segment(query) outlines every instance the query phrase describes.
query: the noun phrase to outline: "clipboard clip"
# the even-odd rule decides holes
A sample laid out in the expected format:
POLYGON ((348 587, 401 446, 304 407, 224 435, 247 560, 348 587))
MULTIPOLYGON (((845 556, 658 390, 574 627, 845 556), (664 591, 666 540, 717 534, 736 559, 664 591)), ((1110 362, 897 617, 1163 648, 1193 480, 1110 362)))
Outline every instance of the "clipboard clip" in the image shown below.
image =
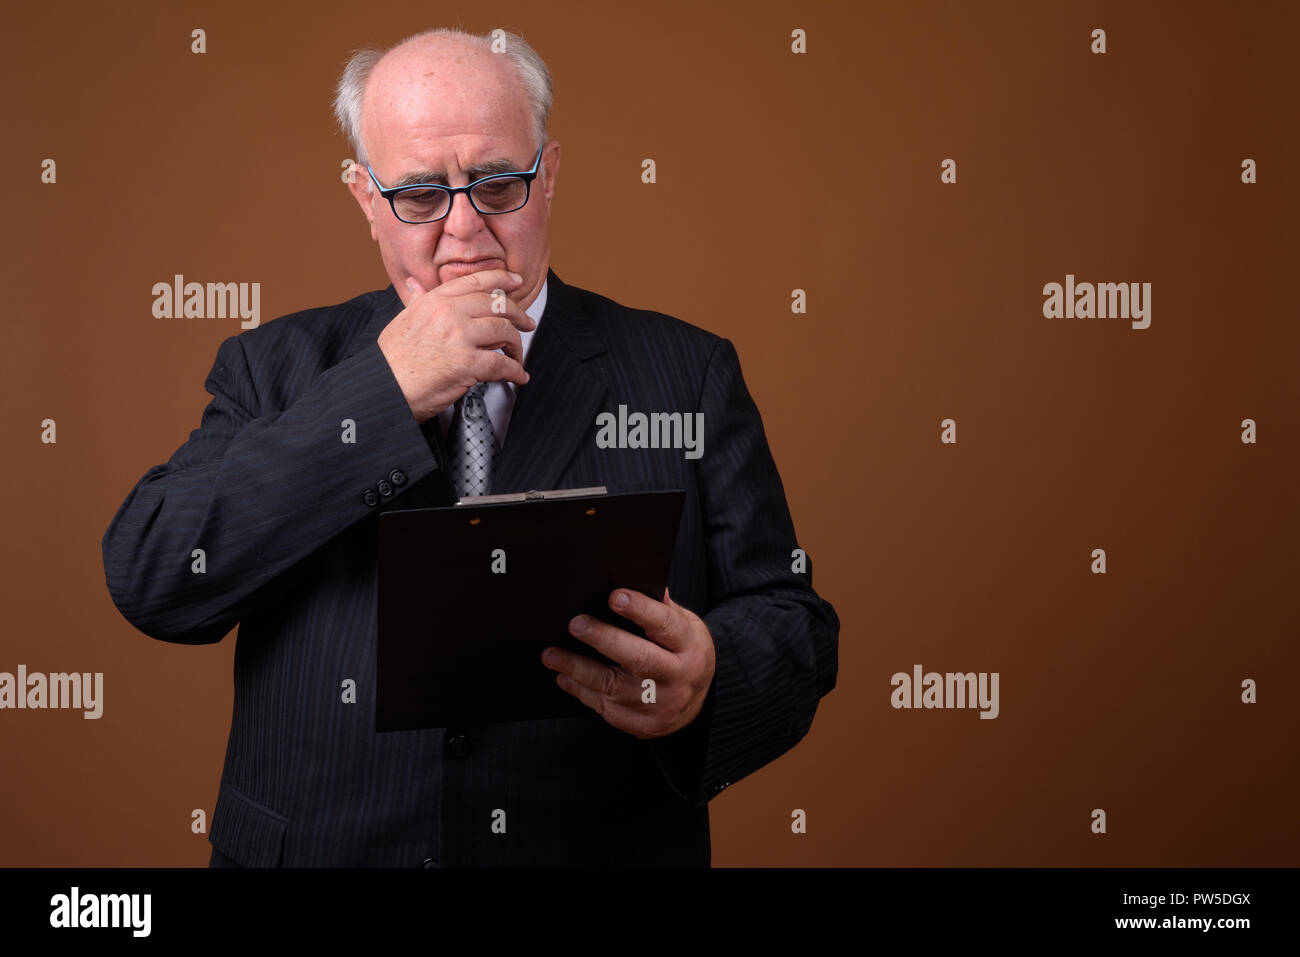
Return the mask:
POLYGON ((531 501, 564 499, 608 494, 606 486, 596 486, 575 489, 531 490, 521 493, 510 493, 463 497, 456 502, 456 506, 493 504, 531 501))

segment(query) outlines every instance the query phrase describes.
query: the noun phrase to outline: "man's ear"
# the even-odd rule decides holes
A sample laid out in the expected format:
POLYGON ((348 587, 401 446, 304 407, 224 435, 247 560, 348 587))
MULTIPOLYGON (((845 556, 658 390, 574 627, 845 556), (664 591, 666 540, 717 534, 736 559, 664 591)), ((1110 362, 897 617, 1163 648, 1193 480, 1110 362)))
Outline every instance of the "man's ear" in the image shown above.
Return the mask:
POLYGON ((370 225, 371 239, 378 240, 373 211, 374 199, 378 195, 373 188, 373 183, 365 168, 354 163, 349 169, 347 187, 357 202, 370 225))
POLYGON ((543 152, 543 165, 545 169, 545 194, 549 207, 554 197, 554 190, 560 164, 560 144, 556 141, 551 141, 543 152))

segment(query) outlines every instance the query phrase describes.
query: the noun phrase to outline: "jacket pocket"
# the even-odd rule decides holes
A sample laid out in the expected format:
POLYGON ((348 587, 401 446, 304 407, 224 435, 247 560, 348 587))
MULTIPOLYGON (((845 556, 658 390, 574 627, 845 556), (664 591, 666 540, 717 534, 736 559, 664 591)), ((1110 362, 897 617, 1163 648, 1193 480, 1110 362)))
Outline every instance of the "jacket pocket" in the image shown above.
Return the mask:
POLYGON ((284 842, 289 820, 230 787, 224 785, 220 791, 213 818, 210 843, 223 854, 245 867, 282 867, 284 842))

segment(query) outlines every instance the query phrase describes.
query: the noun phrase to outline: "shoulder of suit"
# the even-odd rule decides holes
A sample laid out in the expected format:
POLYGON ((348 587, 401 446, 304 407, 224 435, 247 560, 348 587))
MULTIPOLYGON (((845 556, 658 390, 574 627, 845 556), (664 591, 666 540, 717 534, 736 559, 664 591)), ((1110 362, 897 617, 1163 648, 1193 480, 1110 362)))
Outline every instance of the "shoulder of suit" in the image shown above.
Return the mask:
POLYGON ((312 307, 278 317, 242 333, 237 337, 246 349, 261 350, 272 348, 279 350, 315 349, 326 351, 340 351, 346 348, 355 336, 360 334, 375 313, 384 304, 386 289, 366 292, 344 302, 327 306, 312 307))
POLYGON ((573 294, 596 324, 599 333, 620 336, 667 338, 709 353, 723 337, 682 319, 658 311, 627 306, 608 297, 567 283, 567 290, 573 294))

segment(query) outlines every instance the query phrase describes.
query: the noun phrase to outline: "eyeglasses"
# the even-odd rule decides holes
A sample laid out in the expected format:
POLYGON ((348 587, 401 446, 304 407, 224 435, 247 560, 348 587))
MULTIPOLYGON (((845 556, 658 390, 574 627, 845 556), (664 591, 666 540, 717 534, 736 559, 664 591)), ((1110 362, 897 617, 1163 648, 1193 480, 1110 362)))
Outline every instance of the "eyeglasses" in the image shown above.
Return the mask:
POLYGON ((400 221, 410 224, 426 224, 440 220, 449 214, 456 193, 467 193, 472 206, 480 213, 486 215, 497 215, 515 211, 523 207, 529 199, 532 181, 537 176, 544 143, 531 170, 493 174, 462 187, 450 187, 434 184, 415 184, 387 189, 382 186, 371 168, 367 169, 381 196, 388 201, 395 215, 400 221))

